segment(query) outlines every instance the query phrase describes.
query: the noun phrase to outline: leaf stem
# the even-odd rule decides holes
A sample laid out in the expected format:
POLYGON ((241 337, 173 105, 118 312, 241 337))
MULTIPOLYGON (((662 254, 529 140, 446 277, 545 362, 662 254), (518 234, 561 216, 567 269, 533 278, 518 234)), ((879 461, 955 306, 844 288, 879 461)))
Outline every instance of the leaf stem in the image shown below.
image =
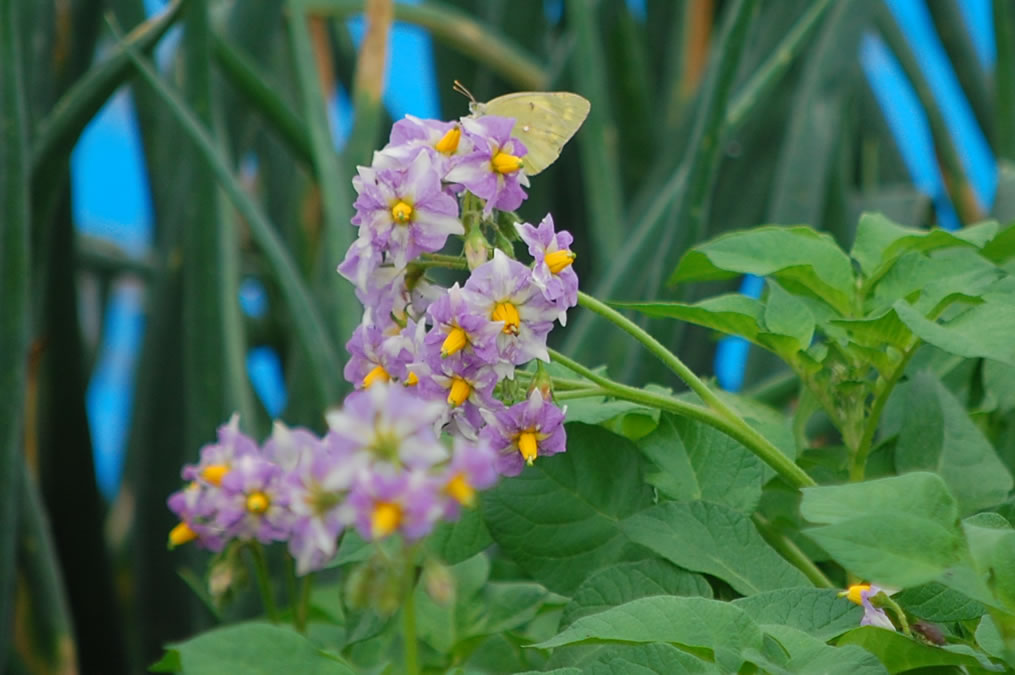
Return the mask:
POLYGON ((816 482, 769 441, 732 412, 727 416, 716 410, 668 396, 622 384, 600 375, 554 350, 550 350, 551 359, 594 382, 599 385, 611 395, 617 398, 664 410, 700 421, 719 430, 740 442, 772 468, 790 484, 799 488, 817 486, 816 482))
POLYGON ((278 615, 274 600, 267 564, 263 548, 259 542, 255 540, 246 547, 251 554, 255 570, 255 573, 265 612, 269 619, 273 623, 278 623, 278 615))
POLYGON ((755 512, 751 517, 752 521, 765 540, 785 559, 796 567, 818 588, 837 588, 821 570, 791 539, 775 530, 770 523, 762 514, 755 512))
POLYGON ((570 390, 554 393, 554 399, 560 401, 572 400, 576 399, 605 396, 611 394, 608 390, 598 387, 592 387, 590 388, 570 390))

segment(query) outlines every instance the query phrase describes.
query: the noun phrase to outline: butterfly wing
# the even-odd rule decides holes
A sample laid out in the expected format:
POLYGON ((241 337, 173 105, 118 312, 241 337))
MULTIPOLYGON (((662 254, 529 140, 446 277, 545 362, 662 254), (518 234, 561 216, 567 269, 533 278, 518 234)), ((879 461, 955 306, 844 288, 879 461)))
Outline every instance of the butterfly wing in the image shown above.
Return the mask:
POLYGON ((481 106, 482 113, 513 118, 517 121, 511 134, 524 143, 528 151, 524 159, 526 175, 537 175, 558 158, 563 147, 578 130, 588 115, 590 108, 590 102, 580 95, 569 92, 517 92, 498 97, 481 106))

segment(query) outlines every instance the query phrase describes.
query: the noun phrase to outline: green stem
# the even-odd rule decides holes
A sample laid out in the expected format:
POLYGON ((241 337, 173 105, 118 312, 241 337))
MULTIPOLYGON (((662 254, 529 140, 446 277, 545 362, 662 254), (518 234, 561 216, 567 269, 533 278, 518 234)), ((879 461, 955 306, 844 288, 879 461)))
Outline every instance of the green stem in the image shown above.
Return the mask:
POLYGON ((295 569, 295 562, 291 556, 287 555, 285 557, 286 579, 287 595, 289 599, 291 610, 290 612, 293 625, 298 629, 296 618, 297 588, 295 569))
POLYGON ((818 588, 837 588, 808 556, 789 538, 775 530, 767 519, 759 513, 755 512, 752 516, 752 521, 767 542, 785 559, 796 567, 818 588))
POLYGON ((558 392, 554 394, 554 399, 558 401, 564 401, 585 398, 605 396, 611 394, 608 390, 598 387, 558 392))
POLYGON ((253 560, 257 582, 266 614, 272 623, 278 623, 278 615, 274 600, 267 564, 263 548, 259 542, 255 541, 247 546, 253 560))
POLYGON ((309 604, 313 583, 313 573, 308 573, 301 581, 299 598, 294 611, 294 625, 299 632, 305 633, 307 625, 309 612, 309 604))
POLYGON ((414 602, 415 589, 416 567, 412 556, 408 556, 409 560, 406 581, 406 592, 402 607, 402 619, 405 665, 405 672, 409 675, 415 675, 419 673, 418 649, 416 633, 416 622, 414 602))
POLYGON ((600 375, 554 350, 549 350, 551 359, 599 385, 611 395, 617 398, 643 404, 700 421, 719 430, 740 442, 772 468, 790 484, 799 488, 817 486, 816 482, 769 441, 732 412, 729 416, 703 406, 618 383, 600 375))

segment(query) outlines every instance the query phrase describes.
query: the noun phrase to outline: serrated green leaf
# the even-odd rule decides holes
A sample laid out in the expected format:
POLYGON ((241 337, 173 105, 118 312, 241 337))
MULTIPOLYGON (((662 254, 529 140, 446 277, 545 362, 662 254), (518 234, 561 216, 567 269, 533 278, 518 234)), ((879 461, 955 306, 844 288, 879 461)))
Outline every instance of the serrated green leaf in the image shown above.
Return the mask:
POLYGON ((793 588, 776 590, 734 600, 733 604, 742 609, 760 625, 769 624, 779 624, 800 630, 820 641, 826 641, 858 626, 863 613, 859 606, 839 596, 836 590, 810 588, 793 588))
POLYGON ((987 610, 983 604, 939 583, 932 582, 904 590, 892 597, 908 614, 933 622, 965 621, 981 617, 987 610))
POLYGON ((748 517, 721 505, 702 502, 684 504, 669 502, 654 506, 630 517, 623 524, 623 529, 631 539, 685 569, 710 574, 726 581, 739 593, 750 595, 769 590, 811 585, 805 576, 779 556, 762 538, 748 517))
POLYGON ((671 282, 723 280, 742 274, 774 277, 790 292, 812 296, 822 300, 843 314, 850 313, 853 291, 853 274, 850 260, 829 235, 801 226, 791 227, 765 226, 745 231, 730 233, 696 247, 684 255, 672 277, 671 282))
POLYGON ((615 641, 641 643, 666 642, 712 650, 719 665, 731 671, 737 670, 743 661, 742 654, 746 648, 760 649, 762 645, 761 632, 756 623, 741 610, 728 603, 702 598, 671 596, 654 596, 635 600, 594 615, 581 618, 556 636, 534 646, 538 648, 549 648, 589 641, 615 641))
POLYGON ((740 443, 724 434, 699 422, 664 413, 656 430, 638 441, 638 447, 661 471, 648 477, 649 481, 669 498, 685 502, 702 500, 724 505, 747 514, 753 512, 760 498, 764 472, 764 463, 740 443))
POLYGON ((160 661, 160 667, 164 668, 179 664, 180 670, 188 675, 217 675, 227 672, 242 672, 251 675, 275 675, 282 672, 297 672, 309 675, 319 674, 352 675, 355 671, 337 656, 322 651, 304 637, 288 628, 260 623, 241 623, 209 631, 184 642, 171 644, 167 648, 169 654, 160 661))
POLYGON ((869 675, 884 674, 888 672, 875 656, 861 647, 850 645, 834 647, 798 628, 777 624, 761 624, 762 631, 778 640, 780 645, 789 653, 790 659, 785 668, 788 673, 822 673, 822 675, 847 675, 858 673, 869 675))
POLYGON ((874 654, 888 669, 891 674, 918 668, 953 665, 962 666, 983 667, 983 662, 972 655, 960 653, 943 648, 922 643, 896 632, 873 626, 865 626, 854 630, 842 636, 837 642, 838 646, 857 645, 874 654))
POLYGON ((580 424, 567 424, 567 452, 538 460, 533 467, 528 467, 517 477, 503 481, 483 494, 483 515, 492 537, 504 553, 538 581, 554 592, 570 594, 595 570, 623 561, 645 557, 646 552, 630 543, 620 526, 621 520, 651 503, 651 488, 643 482, 641 456, 631 442, 601 428, 580 424))
POLYGON ((895 394, 902 397, 904 413, 895 452, 896 466, 899 472, 922 470, 933 471, 941 476, 954 496, 963 515, 993 506, 1004 500, 1013 487, 1012 476, 980 429, 969 417, 964 407, 932 372, 922 371, 912 377, 905 387, 895 394))
POLYGON ((657 595, 671 595, 712 597, 712 590, 705 578, 659 559, 650 559, 621 564, 596 572, 581 584, 564 610, 560 626, 566 626, 584 616, 598 613, 607 609, 641 597, 657 595))

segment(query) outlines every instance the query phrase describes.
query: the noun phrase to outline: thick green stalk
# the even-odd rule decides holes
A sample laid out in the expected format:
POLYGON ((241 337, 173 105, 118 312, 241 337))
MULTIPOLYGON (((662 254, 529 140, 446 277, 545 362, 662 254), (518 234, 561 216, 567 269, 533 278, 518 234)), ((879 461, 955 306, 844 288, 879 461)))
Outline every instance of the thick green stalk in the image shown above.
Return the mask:
POLYGON ((599 385, 611 395, 617 398, 664 410, 702 422, 728 435, 741 443, 771 467, 790 484, 799 488, 817 486, 815 481, 768 440, 731 411, 729 416, 703 406, 683 401, 670 396, 655 393, 618 383, 596 373, 575 361, 554 350, 550 350, 551 359, 599 385))
POLYGON ((246 547, 252 556, 256 579, 266 615, 272 623, 278 623, 279 618, 274 598, 272 585, 263 548, 259 542, 254 541, 246 547))
POLYGON ((823 588, 837 588, 808 556, 791 540, 784 535, 774 530, 769 521, 759 513, 755 512, 751 517, 754 524, 763 537, 781 556, 799 569, 816 587, 823 588))

